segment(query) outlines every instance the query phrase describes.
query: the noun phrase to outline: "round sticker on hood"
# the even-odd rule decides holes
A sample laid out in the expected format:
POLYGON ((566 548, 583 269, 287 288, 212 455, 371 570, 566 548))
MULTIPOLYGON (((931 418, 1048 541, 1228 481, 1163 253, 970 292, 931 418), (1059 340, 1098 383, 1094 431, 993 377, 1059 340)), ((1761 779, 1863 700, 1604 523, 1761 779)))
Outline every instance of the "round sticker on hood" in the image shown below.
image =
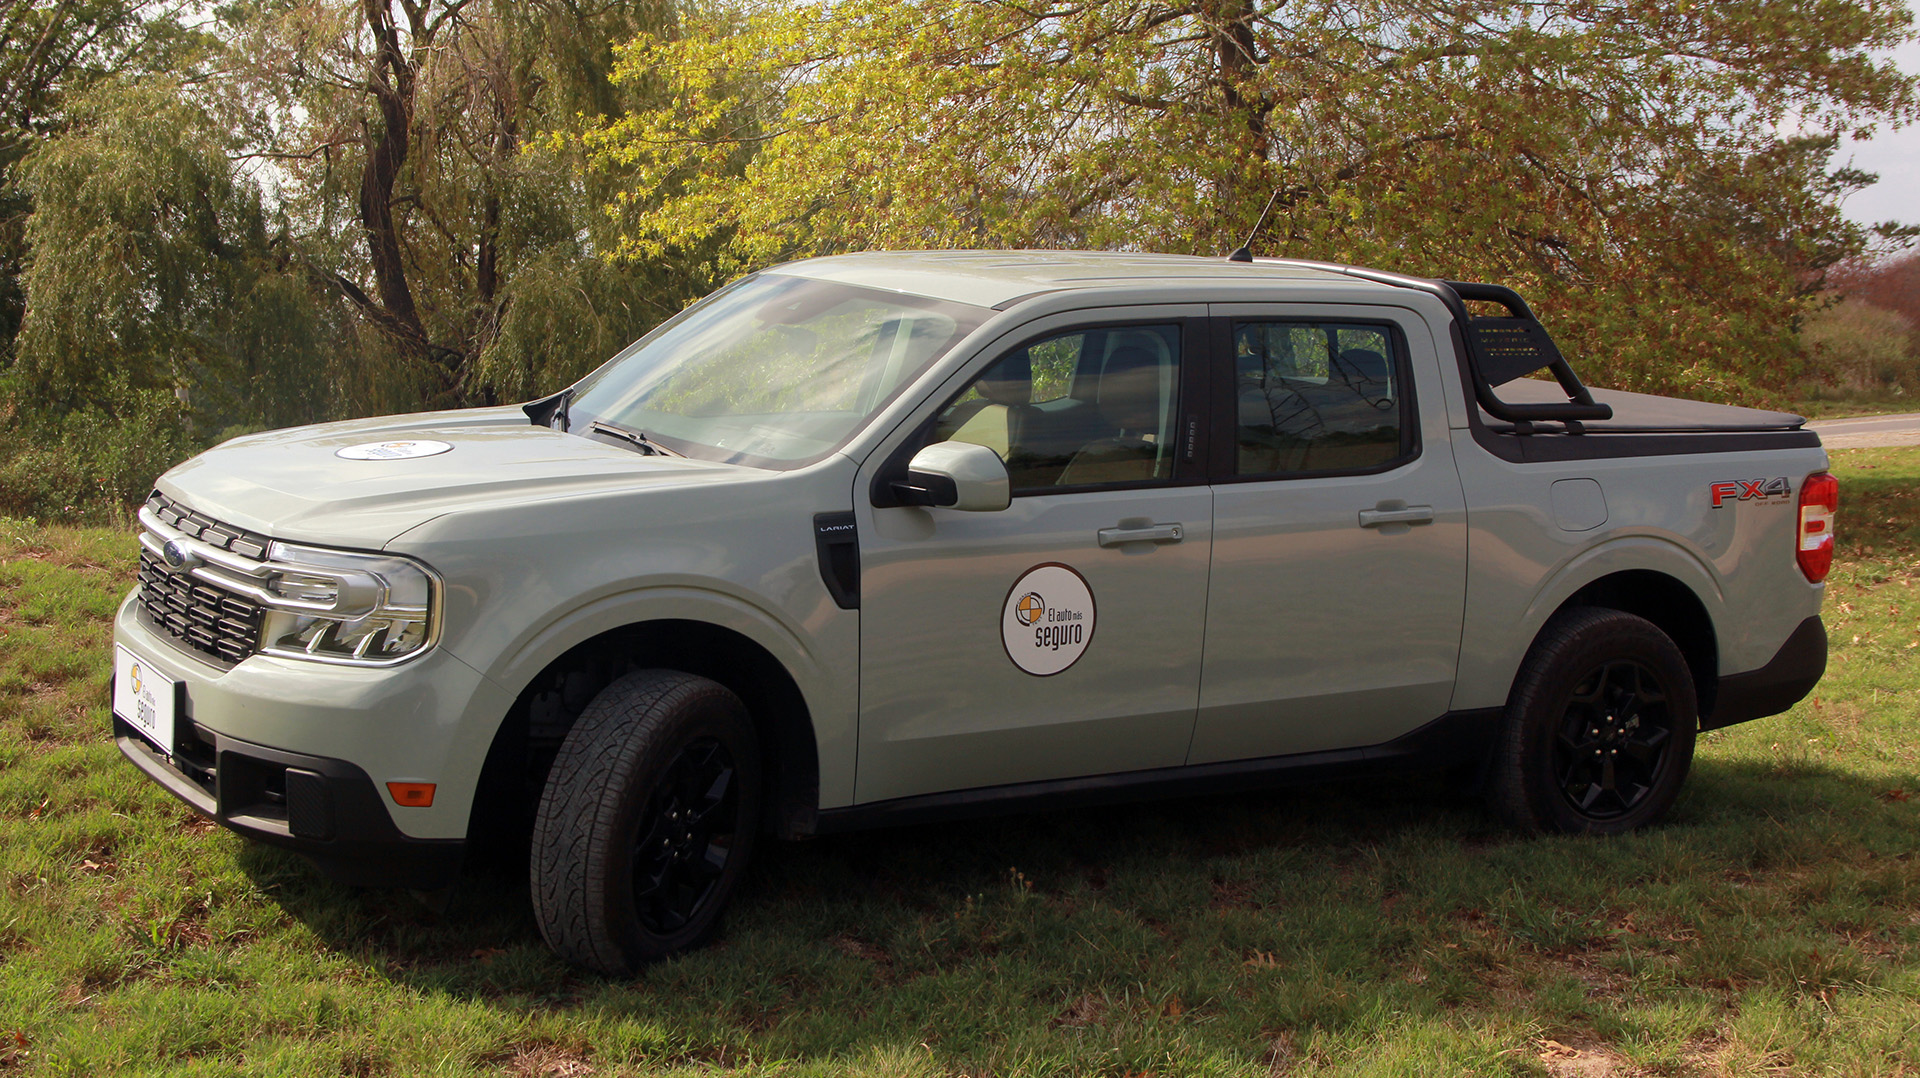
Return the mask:
POLYGON ((339 458, 351 460, 393 460, 432 456, 450 451, 453 447, 450 443, 434 440, 395 440, 391 441, 367 443, 339 449, 335 454, 339 458))
POLYGON ((1005 598, 1002 621, 1003 644, 1010 659, 1025 672, 1042 677, 1058 674, 1075 664, 1093 638, 1096 614, 1093 596, 1087 582, 1077 571, 1063 564, 1051 563, 1034 567, 1022 575, 1005 598))

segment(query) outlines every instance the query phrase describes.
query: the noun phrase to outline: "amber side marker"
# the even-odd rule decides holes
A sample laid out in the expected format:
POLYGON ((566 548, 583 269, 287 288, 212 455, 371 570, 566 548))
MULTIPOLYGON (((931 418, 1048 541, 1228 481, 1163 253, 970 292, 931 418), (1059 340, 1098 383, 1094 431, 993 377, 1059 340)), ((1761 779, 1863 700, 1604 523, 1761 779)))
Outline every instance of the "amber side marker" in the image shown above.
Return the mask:
POLYGON ((430 807, 434 799, 436 784, 421 782, 387 782, 387 788, 394 801, 399 805, 405 807, 430 807))

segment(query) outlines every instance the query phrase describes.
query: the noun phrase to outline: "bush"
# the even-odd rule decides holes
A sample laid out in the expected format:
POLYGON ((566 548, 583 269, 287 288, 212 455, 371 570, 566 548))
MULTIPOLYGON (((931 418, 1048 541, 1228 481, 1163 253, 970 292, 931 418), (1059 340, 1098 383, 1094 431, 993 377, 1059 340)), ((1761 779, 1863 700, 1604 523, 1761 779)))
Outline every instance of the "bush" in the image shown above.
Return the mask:
POLYGON ((122 389, 109 394, 107 401, 42 422, 15 396, 4 434, 0 432, 0 515, 69 522, 119 522, 147 495, 156 476, 201 448, 189 429, 184 411, 171 395, 161 391, 130 392, 122 389))
POLYGON ((1813 394, 1817 397, 1906 395, 1920 393, 1920 352, 1916 351, 1915 326, 1901 314, 1852 297, 1831 305, 1807 319, 1800 335, 1814 372, 1828 385, 1813 394))

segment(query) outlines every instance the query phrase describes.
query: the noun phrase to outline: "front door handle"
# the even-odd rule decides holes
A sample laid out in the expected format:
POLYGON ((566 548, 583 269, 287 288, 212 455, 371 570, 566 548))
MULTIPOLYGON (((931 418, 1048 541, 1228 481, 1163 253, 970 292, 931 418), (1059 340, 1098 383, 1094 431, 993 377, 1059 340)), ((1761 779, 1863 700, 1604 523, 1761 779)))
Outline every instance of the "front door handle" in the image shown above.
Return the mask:
POLYGON ((1182 540, 1185 528, 1179 523, 1157 524, 1144 526, 1103 528, 1097 531, 1098 542, 1101 547, 1110 547, 1136 542, 1175 543, 1182 540))
POLYGON ((1432 506, 1408 506, 1399 508, 1378 508, 1359 511, 1359 525, 1364 528, 1371 528, 1394 524, 1424 524, 1433 522, 1435 515, 1432 506))

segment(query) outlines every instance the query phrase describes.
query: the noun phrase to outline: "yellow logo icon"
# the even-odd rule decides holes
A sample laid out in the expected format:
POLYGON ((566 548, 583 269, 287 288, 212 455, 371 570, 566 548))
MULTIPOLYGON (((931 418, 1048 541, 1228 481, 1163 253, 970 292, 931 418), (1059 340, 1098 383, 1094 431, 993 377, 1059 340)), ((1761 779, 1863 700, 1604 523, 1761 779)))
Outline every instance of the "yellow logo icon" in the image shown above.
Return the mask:
POLYGON ((1016 616, 1023 626, 1031 626, 1043 616, 1045 609, 1044 599, 1036 593, 1030 592, 1021 597, 1017 602, 1015 610, 1016 616))
POLYGON ((136 694, 141 692, 143 685, 142 679, 144 674, 141 667, 137 662, 131 665, 130 672, 131 689, 136 694))

